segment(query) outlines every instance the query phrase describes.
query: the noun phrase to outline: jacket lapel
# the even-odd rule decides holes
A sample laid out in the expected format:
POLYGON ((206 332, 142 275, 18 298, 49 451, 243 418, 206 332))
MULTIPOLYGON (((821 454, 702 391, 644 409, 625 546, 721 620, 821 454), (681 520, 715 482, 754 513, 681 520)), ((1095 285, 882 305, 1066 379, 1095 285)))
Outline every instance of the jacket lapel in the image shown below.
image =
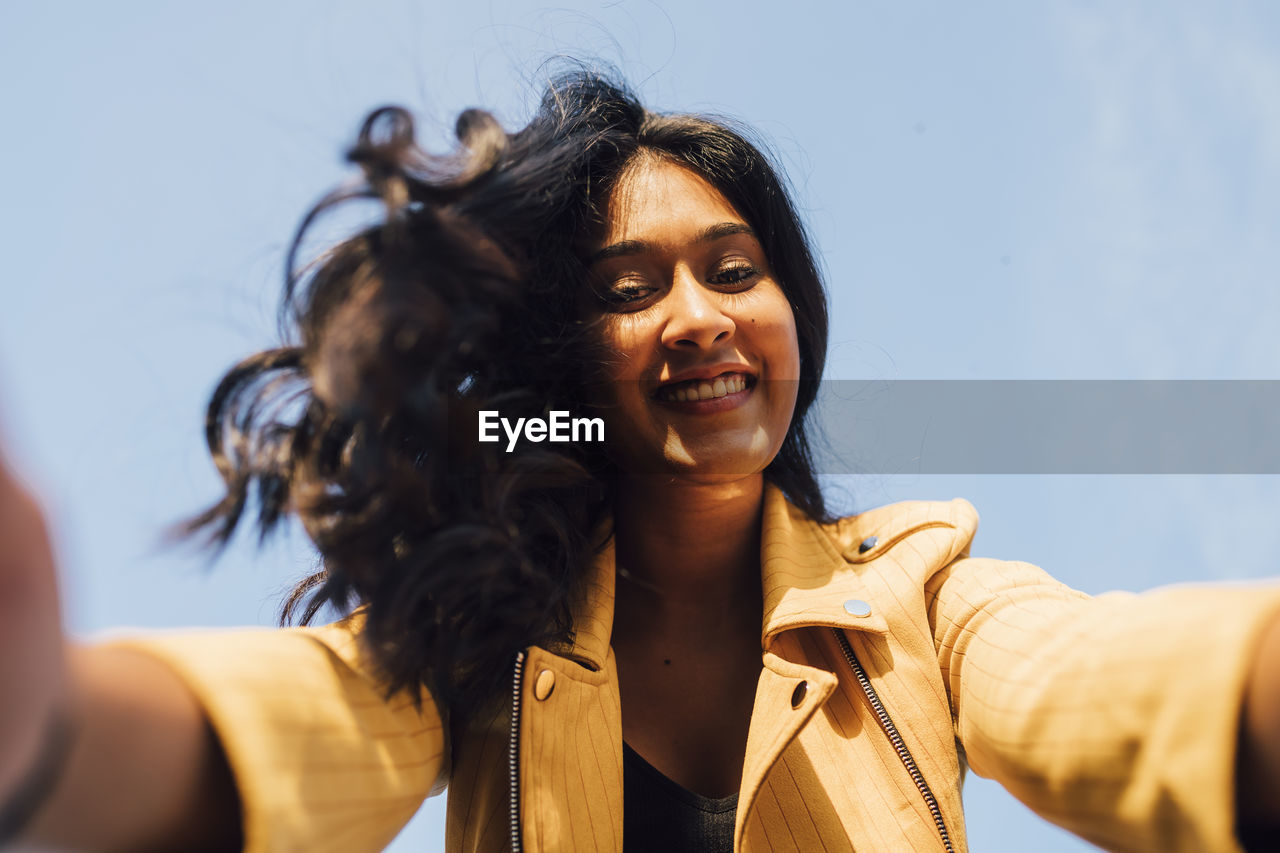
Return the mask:
POLYGON ((888 632, 887 624, 879 609, 869 602, 865 586, 821 526, 788 502, 778 488, 767 484, 763 514, 761 564, 764 607, 762 630, 762 667, 751 718, 735 830, 735 846, 740 845, 745 824, 767 774, 793 740, 835 690, 838 680, 834 673, 802 662, 798 645, 787 641, 784 633, 795 628, 821 626, 881 634, 888 632), (870 610, 851 603, 856 602, 870 606, 870 610))

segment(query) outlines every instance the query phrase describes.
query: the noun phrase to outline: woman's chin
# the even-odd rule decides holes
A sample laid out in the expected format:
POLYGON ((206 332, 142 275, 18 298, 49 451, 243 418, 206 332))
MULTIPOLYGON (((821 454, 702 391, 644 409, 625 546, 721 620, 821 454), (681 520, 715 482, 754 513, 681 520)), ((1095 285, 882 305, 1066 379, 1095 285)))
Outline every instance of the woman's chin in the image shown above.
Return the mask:
POLYGON ((728 452, 723 448, 701 451, 680 447, 647 461, 626 466, 629 474, 640 475, 652 474, 679 478, 686 481, 701 482, 725 482, 761 474, 775 455, 749 451, 728 452))
POLYGON ((648 490, 656 488, 670 489, 729 486, 735 484, 747 484, 753 482, 762 476, 762 471, 744 474, 740 473, 713 472, 702 470, 673 470, 665 473, 646 472, 642 473, 627 472, 624 476, 631 484, 648 490))

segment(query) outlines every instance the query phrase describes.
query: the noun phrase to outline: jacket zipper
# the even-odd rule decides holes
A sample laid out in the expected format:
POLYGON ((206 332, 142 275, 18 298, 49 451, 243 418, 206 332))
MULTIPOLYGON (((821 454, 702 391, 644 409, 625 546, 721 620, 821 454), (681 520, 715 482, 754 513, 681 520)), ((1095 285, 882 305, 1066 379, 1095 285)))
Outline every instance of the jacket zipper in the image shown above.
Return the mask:
POLYGON ((517 653, 514 669, 512 696, 511 725, 509 739, 509 753, 508 757, 510 792, 509 811, 511 848, 514 853, 519 853, 522 849, 520 826, 519 791, 519 734, 522 686, 522 678, 525 655, 523 650, 517 653))
MULTIPOLYGON (((832 628, 844 655, 885 732, 928 807, 947 853, 955 853, 937 801, 882 703, 843 632, 837 628, 832 628)), ((525 652, 520 650, 516 656, 513 679, 511 723, 508 755, 510 800, 509 804, 510 836, 513 853, 519 853, 522 849, 520 826, 519 793, 519 734, 523 671, 525 652)))
POLYGON ((949 853, 955 853, 937 801, 929 787, 856 656, 844 632, 838 628, 832 628, 841 647, 844 655, 878 719, 881 727, 887 736, 923 798, 931 814, 945 849, 949 853))

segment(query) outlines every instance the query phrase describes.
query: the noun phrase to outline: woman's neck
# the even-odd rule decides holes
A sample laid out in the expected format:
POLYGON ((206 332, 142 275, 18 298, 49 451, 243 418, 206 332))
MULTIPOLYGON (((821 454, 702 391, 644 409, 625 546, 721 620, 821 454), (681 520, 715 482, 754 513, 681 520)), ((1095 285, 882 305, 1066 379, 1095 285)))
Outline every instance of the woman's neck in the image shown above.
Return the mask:
POLYGON ((625 478, 620 484, 615 510, 618 609, 615 629, 671 630, 687 637, 758 631, 762 599, 760 568, 760 544, 764 481, 762 474, 749 478, 721 484, 693 484, 659 478, 625 478))

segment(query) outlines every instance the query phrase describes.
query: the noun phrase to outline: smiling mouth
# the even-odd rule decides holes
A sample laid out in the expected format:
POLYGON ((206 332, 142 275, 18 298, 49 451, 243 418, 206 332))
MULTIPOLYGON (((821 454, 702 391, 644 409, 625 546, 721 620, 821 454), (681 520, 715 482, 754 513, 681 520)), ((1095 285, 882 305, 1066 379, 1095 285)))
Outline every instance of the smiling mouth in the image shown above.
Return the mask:
POLYGON ((694 402, 718 399, 753 387, 756 381, 755 377, 749 374, 728 372, 710 379, 697 379, 661 386, 653 395, 655 399, 665 402, 694 402))

